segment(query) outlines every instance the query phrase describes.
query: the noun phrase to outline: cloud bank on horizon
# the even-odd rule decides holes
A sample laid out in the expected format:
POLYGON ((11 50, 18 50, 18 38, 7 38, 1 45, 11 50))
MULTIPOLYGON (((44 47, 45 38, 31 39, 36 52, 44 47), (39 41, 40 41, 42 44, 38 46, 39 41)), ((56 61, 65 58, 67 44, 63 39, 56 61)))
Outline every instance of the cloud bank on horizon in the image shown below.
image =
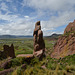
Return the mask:
POLYGON ((38 0, 40 1, 36 0, 0 0, 0 35, 10 34, 15 35, 32 35, 33 33, 34 28, 35 24, 35 22, 40 20, 41 21, 42 29, 44 33, 44 37, 46 34, 47 36, 52 34, 55 33, 63 33, 63 32, 65 28, 68 24, 70 22, 72 22, 75 18, 75 0, 38 0))

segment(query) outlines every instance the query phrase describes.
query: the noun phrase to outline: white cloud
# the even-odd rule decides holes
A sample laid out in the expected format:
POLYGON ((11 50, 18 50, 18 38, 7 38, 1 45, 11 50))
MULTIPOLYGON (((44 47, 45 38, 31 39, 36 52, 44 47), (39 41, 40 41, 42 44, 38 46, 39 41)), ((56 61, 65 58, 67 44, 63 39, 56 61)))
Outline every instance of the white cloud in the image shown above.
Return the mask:
MULTIPOLYGON (((58 27, 60 26, 67 25, 67 24, 75 19, 75 0, 38 0, 40 1, 36 0, 23 0, 23 2, 21 4, 26 7, 31 7, 29 8, 35 9, 35 11, 31 13, 30 11, 30 15, 25 15, 24 17, 20 17, 21 15, 20 13, 19 15, 14 13, 13 15, 11 14, 12 15, 7 14, 11 12, 7 9, 10 8, 5 4, 7 3, 2 2, 0 6, 1 6, 1 10, 7 11, 7 13, 6 14, 2 14, 0 11, 0 20, 4 20, 8 22, 5 24, 3 22, 3 25, 0 25, 0 34, 6 34, 21 35, 32 35, 34 29, 35 21, 40 19, 41 18, 42 18, 41 21, 42 31, 43 29, 44 35, 52 35, 50 34, 55 33, 55 31, 52 30, 54 30, 58 27), (49 19, 45 19, 45 21, 43 18, 48 18, 45 16, 49 16, 49 19)), ((63 33, 63 31, 59 30, 61 31, 56 31, 57 34, 58 33, 63 33)), ((18 8, 17 10, 16 6, 13 7, 15 11, 18 11, 18 8)), ((11 2, 11 0, 6 0, 7 2, 11 2)))
MULTIPOLYGON (((53 30, 60 26, 62 26, 67 25, 75 19, 75 12, 73 11, 69 11, 71 12, 64 12, 60 14, 59 12, 59 16, 53 16, 49 19, 51 20, 46 21, 42 21, 42 28, 45 28, 45 30, 43 30, 44 32, 45 33, 47 29, 48 30, 54 29, 53 30)), ((61 31, 59 32, 56 31, 56 33, 63 33, 64 29, 63 31, 59 30, 61 31)), ((50 32, 51 35, 53 32, 50 32)), ((58 30, 58 29, 57 28, 57 30, 58 30)), ((48 33, 48 32, 47 31, 47 33, 48 33)), ((45 34, 45 35, 46 35, 47 34, 45 34)))
MULTIPOLYGON (((5 20, 9 23, 5 23, 1 25, 0 26, 0 36, 2 34, 6 34, 19 35, 32 35, 33 33, 34 27, 34 22, 32 21, 33 22, 29 21, 29 23, 25 18, 21 18, 17 15, 10 15, 6 14, 4 15, 0 14, 0 20, 5 20), (32 25, 33 27, 31 27, 32 25)), ((29 18, 31 19, 30 16, 29 18)), ((27 18, 27 17, 26 16, 26 18, 27 18)))
POLYGON ((25 18, 29 18, 29 16, 24 16, 25 18))
POLYGON ((15 19, 19 16, 15 15, 11 15, 5 14, 6 15, 0 14, 0 20, 5 20, 11 22, 9 21, 17 20, 15 19))
MULTIPOLYGON (((46 35, 46 34, 49 35, 49 31, 47 30, 51 30, 56 28, 57 27, 65 25, 69 25, 67 24, 75 19, 75 0, 39 0, 41 1, 35 0, 23 0, 23 1, 22 5, 25 6, 27 6, 35 9, 37 13, 37 15, 36 15, 38 19, 47 15, 50 15, 50 18, 47 20, 46 21, 42 19, 42 30, 43 30, 45 34, 44 35, 46 35)), ((50 31, 50 35, 52 32, 54 31, 50 31)))
POLYGON ((34 25, 32 22, 27 23, 27 22, 24 24, 18 24, 18 22, 16 23, 12 23, 5 25, 0 25, 0 34, 6 34, 19 35, 32 35, 33 33, 33 31, 32 31, 34 28, 34 26, 32 28, 31 25, 34 25))
POLYGON ((16 6, 12 6, 12 8, 14 11, 18 11, 17 10, 16 6))
POLYGON ((48 28, 48 29, 53 27, 53 28, 57 27, 68 24, 70 22, 74 20, 75 18, 75 12, 73 11, 69 11, 71 12, 67 12, 59 13, 59 16, 53 16, 49 19, 51 20, 46 21, 42 21, 42 23, 43 25, 41 26, 46 27, 48 28))
POLYGON ((8 7, 3 1, 0 6, 1 6, 1 10, 8 11, 8 7))
POLYGON ((32 8, 45 10, 47 9, 55 11, 58 10, 66 10, 67 8, 67 10, 72 8, 75 4, 75 0, 67 0, 69 1, 65 0, 39 0, 41 1, 35 0, 23 0, 22 6, 23 5, 24 6, 28 5, 30 7, 34 7, 32 8))

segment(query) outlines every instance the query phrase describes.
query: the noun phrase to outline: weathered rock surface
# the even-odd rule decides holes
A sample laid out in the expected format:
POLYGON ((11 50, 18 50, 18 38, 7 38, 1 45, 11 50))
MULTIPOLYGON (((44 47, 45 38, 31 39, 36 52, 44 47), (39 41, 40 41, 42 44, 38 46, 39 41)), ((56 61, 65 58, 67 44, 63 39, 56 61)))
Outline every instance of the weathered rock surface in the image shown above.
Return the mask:
POLYGON ((0 71, 0 75, 10 75, 11 72, 13 72, 13 69, 6 69, 2 71, 0 71))
POLYGON ((11 62, 11 60, 9 60, 5 62, 1 65, 1 68, 7 69, 10 68, 11 62))
POLYGON ((10 57, 8 58, 7 59, 7 60, 1 64, 0 63, 0 68, 2 68, 6 69, 10 68, 12 63, 11 59, 13 58, 10 57))
POLYGON ((4 49, 3 53, 5 58, 9 57, 9 56, 13 58, 15 58, 15 56, 14 47, 12 43, 11 46, 5 45, 3 47, 4 49))
POLYGON ((27 66, 25 65, 27 64, 22 64, 21 69, 24 69, 25 70, 27 66))
POLYGON ((33 58, 35 56, 32 54, 20 54, 15 57, 22 57, 29 58, 33 58))
POLYGON ((0 51, 0 59, 4 57, 4 52, 2 51, 0 51))
POLYGON ((62 58, 69 55, 75 54, 75 19, 74 22, 70 23, 69 24, 66 28, 63 35, 60 37, 59 38, 55 45, 54 46, 54 51, 51 55, 51 57, 56 58, 60 58, 61 57, 62 58))
POLYGON ((70 32, 75 31, 75 19, 74 22, 69 23, 69 24, 66 28, 64 32, 64 34, 68 32, 70 32))
POLYGON ((43 38, 43 33, 41 29, 40 21, 38 21, 37 23, 36 21, 34 32, 33 34, 34 38, 34 53, 33 51, 34 56, 41 58, 44 54, 45 56, 45 44, 43 38))
POLYGON ((20 54, 16 56, 17 58, 21 57, 25 59, 23 60, 28 63, 26 64, 30 64, 31 60, 35 57, 34 56, 33 54, 20 54))

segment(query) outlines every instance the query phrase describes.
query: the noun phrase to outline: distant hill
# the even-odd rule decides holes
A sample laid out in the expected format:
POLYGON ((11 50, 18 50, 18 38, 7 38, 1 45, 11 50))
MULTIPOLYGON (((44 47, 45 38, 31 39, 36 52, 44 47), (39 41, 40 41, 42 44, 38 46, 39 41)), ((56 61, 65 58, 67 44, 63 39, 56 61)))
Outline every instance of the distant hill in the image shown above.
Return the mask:
MULTIPOLYGON (((0 39, 13 38, 33 38, 33 36, 27 35, 28 36, 20 35, 16 36, 18 35, 0 35, 0 39)), ((44 37, 52 39, 58 39, 59 36, 63 34, 53 34, 50 36, 44 36, 44 37)))
POLYGON ((22 36, 10 35, 0 35, 0 39, 4 39, 11 38, 32 38, 34 36, 22 36))
POLYGON ((55 34, 57 33, 53 34, 50 36, 45 36, 45 38, 48 38, 50 40, 57 40, 59 37, 60 36, 63 34, 55 34))
MULTIPOLYGON (((33 38, 33 36, 27 35, 28 36, 18 35, 19 36, 15 35, 0 35, 0 39, 13 38, 33 38)), ((54 39, 52 38, 56 39, 62 34, 53 34, 50 36, 45 36, 43 37, 54 39)))
POLYGON ((50 36, 47 37, 53 38, 57 38, 61 35, 63 34, 55 34, 57 33, 53 34, 50 36))

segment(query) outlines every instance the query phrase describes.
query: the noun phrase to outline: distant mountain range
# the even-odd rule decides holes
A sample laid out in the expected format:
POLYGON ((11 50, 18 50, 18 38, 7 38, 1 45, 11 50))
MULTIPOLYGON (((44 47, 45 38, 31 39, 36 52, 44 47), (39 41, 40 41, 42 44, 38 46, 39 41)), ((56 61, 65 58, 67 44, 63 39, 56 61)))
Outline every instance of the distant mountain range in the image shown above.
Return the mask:
POLYGON ((55 33, 50 36, 46 36, 46 37, 51 38, 57 38, 63 34, 57 34, 55 33))
MULTIPOLYGON (((21 35, 23 36, 19 35, 20 36, 14 35, 0 35, 0 39, 13 38, 33 38, 33 36, 28 35, 26 36, 25 36, 21 35)), ((58 38, 58 36, 62 35, 60 34, 53 34, 50 36, 46 36, 44 37, 51 38, 58 38)))
POLYGON ((0 35, 1 40, 2 39, 11 38, 32 38, 34 36, 22 36, 10 35, 0 35))

